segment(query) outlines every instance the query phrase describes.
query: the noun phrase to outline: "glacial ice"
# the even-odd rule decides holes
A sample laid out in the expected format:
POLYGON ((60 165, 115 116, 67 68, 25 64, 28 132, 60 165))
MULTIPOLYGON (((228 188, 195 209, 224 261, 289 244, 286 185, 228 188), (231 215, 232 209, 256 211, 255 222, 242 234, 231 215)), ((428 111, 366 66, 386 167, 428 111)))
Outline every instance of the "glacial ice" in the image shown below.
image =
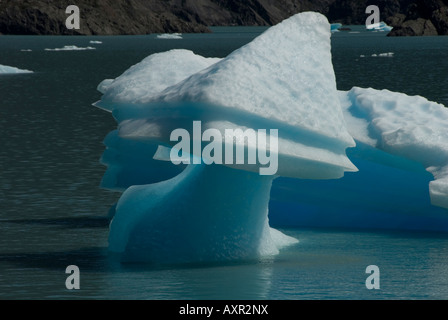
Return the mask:
POLYGON ((167 88, 176 84, 184 80, 188 77, 200 71, 221 60, 220 58, 206 58, 195 54, 191 51, 183 49, 174 49, 169 51, 150 55, 137 64, 131 67, 116 79, 107 79, 102 81, 98 86, 98 90, 104 94, 99 102, 94 105, 109 111, 115 111, 126 110, 128 105, 139 105, 141 100, 145 101, 158 94, 167 88))
POLYGON ((337 92, 330 51, 330 26, 325 17, 316 13, 300 13, 269 29, 250 43, 222 59, 201 57, 188 50, 173 50, 151 55, 129 69, 116 79, 105 79, 97 88, 104 95, 94 105, 112 113, 119 126, 105 138, 106 149, 101 160, 107 167, 101 187, 123 191, 110 226, 109 250, 116 253, 125 261, 180 262, 215 261, 256 258, 277 253, 280 248, 298 242, 271 227, 307 226, 380 228, 448 231, 447 108, 422 98, 383 90, 354 88, 347 92, 337 92), (170 148, 175 144, 168 138, 175 128, 184 128, 190 132, 194 120, 202 120, 202 129, 215 128, 223 132, 225 128, 279 129, 278 154, 279 164, 277 176, 259 176, 257 166, 203 164, 175 165, 169 161, 170 148))
MULTIPOLYGON (((382 57, 393 58, 395 53, 393 52, 385 52, 387 53, 383 53, 375 54, 377 53, 371 54, 371 57, 382 57)), ((360 55, 360 57, 364 58, 367 56, 363 55, 360 55)))
POLYGON ((340 23, 334 23, 332 24, 331 25, 331 30, 332 34, 334 32, 339 32, 339 28, 343 27, 342 26, 342 24, 340 23))
MULTIPOLYGON (((121 99, 127 108, 115 107, 113 114, 119 124, 120 136, 136 139, 148 139, 171 145, 169 133, 176 128, 191 127, 191 123, 200 116, 204 130, 211 127, 221 129, 249 128, 258 129, 279 128, 278 175, 302 178, 325 179, 342 177, 344 172, 357 170, 345 155, 345 149, 356 145, 346 130, 342 113, 337 96, 336 83, 331 61, 329 25, 327 19, 313 13, 305 13, 294 18, 287 19, 275 27, 269 29, 260 36, 222 60, 176 84, 166 88, 162 93, 154 94, 157 89, 142 90, 138 88, 132 91, 127 89, 121 94, 111 89, 106 91, 105 100, 95 104, 108 110, 107 101, 121 99), (172 114, 183 114, 175 119, 172 114), (307 18, 312 25, 303 23, 307 18)), ((259 171, 258 166, 245 166, 246 170, 259 171)), ((170 68, 165 73, 170 74, 174 67, 170 68)))
POLYGON ((75 45, 65 45, 64 47, 60 48, 46 48, 43 50, 48 51, 79 51, 90 50, 94 50, 97 48, 89 46, 85 47, 79 47, 75 45))
POLYGON ((429 191, 432 203, 438 206, 448 208, 448 109, 442 105, 429 101, 421 96, 411 96, 386 90, 365 89, 354 87, 347 94, 346 103, 342 103, 346 118, 353 117, 364 120, 364 130, 349 130, 354 138, 359 140, 361 135, 365 137, 365 131, 371 140, 371 146, 391 154, 399 156, 421 163, 436 179, 429 184, 429 191))
POLYGON ((33 73, 33 71, 28 70, 24 69, 20 69, 15 67, 3 65, 0 64, 0 74, 11 74, 28 73, 33 73))
POLYGON ((347 173, 343 178, 336 180, 320 181, 280 178, 274 181, 271 195, 270 210, 270 222, 272 226, 347 227, 431 231, 448 231, 448 173, 446 169, 448 161, 448 110, 443 106, 418 96, 411 96, 386 90, 365 89, 354 87, 349 92, 339 91, 339 97, 349 131, 357 143, 357 147, 347 150, 348 156, 359 169, 358 173, 347 173))
POLYGON ((160 39, 183 39, 182 34, 180 33, 163 33, 165 34, 161 34, 157 35, 157 38, 160 39))
POLYGON ((382 21, 376 25, 374 24, 375 25, 366 26, 366 27, 368 30, 372 30, 384 32, 390 32, 393 28, 385 23, 385 22, 382 21))
MULTIPOLYGON (((188 50, 176 49, 167 52, 154 54, 144 59, 139 63, 131 67, 116 79, 105 79, 99 84, 97 89, 105 95, 94 105, 110 112, 117 112, 121 109, 134 104, 138 98, 154 95, 179 82, 191 75, 221 60, 217 58, 204 58, 188 50)), ((122 191, 135 184, 147 184, 166 180, 175 176, 181 172, 185 166, 181 165, 176 166, 169 162, 164 162, 153 160, 153 156, 161 143, 154 141, 143 141, 132 139, 127 139, 119 135, 117 129, 108 135, 104 142, 107 147, 100 161, 107 166, 107 170, 102 179, 101 186, 108 189, 122 191)))
MULTIPOLYGON (((121 184, 115 173, 124 167, 135 168, 144 165, 157 167, 170 162, 150 158, 143 164, 131 163, 122 155, 137 153, 141 160, 146 159, 145 152, 152 153, 155 145, 172 146, 169 133, 178 127, 191 131, 192 121, 201 120, 203 128, 215 128, 222 131, 226 128, 279 129, 279 175, 319 179, 339 178, 347 171, 357 171, 345 154, 345 150, 356 145, 346 128, 338 98, 330 51, 330 26, 325 17, 315 13, 305 13, 295 16, 268 30, 253 41, 223 59, 203 58, 185 50, 174 50, 148 57, 116 79, 103 81, 98 87, 104 96, 95 105, 112 113, 118 124, 118 130, 111 133, 105 140, 106 148, 102 161, 109 166, 102 186, 113 188, 120 186, 127 187, 116 206, 115 214, 110 226, 109 249, 128 261, 179 262, 251 259, 274 254, 284 245, 295 243, 295 240, 269 227, 268 218, 269 193, 275 176, 258 175, 258 169, 245 164, 223 165, 190 164, 179 174, 155 184, 150 173, 147 182, 136 181, 143 176, 126 176, 121 184), (109 171, 110 165, 115 163, 115 169, 109 171)), ((246 143, 237 139, 235 143, 246 143)))

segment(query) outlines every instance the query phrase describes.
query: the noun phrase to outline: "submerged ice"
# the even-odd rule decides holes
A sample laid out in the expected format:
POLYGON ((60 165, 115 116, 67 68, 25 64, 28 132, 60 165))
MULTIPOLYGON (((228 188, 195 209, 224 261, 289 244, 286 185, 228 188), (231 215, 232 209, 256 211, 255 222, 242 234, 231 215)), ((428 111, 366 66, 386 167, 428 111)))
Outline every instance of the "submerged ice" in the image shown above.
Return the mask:
MULTIPOLYGON (((338 92, 331 60, 330 40, 331 28, 325 17, 316 13, 307 12, 296 15, 269 29, 251 42, 223 59, 202 57, 187 50, 175 50, 151 55, 129 69, 116 79, 105 79, 97 88, 104 96, 94 105, 112 113, 119 126, 105 138, 106 149, 101 160, 107 167, 101 187, 122 191, 110 228, 109 249, 127 261, 180 262, 250 259, 276 254, 281 247, 297 242, 271 226, 334 226, 448 230, 447 135, 448 112, 445 108, 420 97, 410 97, 400 93, 370 89, 354 88, 348 92, 338 92), (174 165, 170 160, 171 149, 175 144, 169 134, 180 127, 193 135, 192 123, 201 121, 201 134, 212 129, 225 135, 227 129, 278 130, 278 150, 269 145, 262 146, 279 158, 277 176, 259 176, 260 164, 235 163, 174 165)), ((235 137, 234 142, 249 152, 251 145, 243 135, 235 137)), ((192 153, 183 156, 201 157, 203 153, 192 153)))

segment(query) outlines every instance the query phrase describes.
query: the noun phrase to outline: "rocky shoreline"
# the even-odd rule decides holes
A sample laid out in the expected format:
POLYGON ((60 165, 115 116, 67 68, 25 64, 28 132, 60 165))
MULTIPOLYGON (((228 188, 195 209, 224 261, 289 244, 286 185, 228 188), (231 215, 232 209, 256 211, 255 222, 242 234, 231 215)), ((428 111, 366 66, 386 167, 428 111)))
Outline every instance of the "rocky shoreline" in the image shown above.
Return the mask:
POLYGON ((29 35, 129 35, 159 33, 187 33, 210 32, 209 26, 263 26, 274 25, 296 13, 306 11, 316 11, 325 15, 333 23, 338 22, 344 24, 364 24, 367 17, 365 10, 369 4, 379 5, 382 20, 395 28, 387 35, 397 36, 448 35, 448 0, 376 0, 365 0, 358 1, 342 0, 202 0, 77 0, 76 4, 80 10, 80 29, 66 29, 65 22, 68 16, 64 10, 73 2, 61 0, 0 0, 0 34, 29 35))
POLYGON ((448 1, 434 0, 428 1, 415 1, 407 7, 407 10, 403 13, 399 13, 387 19, 388 24, 395 28, 387 35, 390 36, 425 36, 448 35, 448 1))

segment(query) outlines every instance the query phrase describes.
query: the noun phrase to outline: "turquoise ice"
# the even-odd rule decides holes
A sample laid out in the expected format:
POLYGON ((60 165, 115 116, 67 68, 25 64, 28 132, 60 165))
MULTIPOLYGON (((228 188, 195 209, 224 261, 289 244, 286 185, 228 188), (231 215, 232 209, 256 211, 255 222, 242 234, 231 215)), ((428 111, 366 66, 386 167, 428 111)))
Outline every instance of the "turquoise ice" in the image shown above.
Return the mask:
MULTIPOLYGON (((188 50, 173 50, 152 55, 132 67, 116 79, 105 80, 97 87, 104 95, 95 105, 111 113, 119 126, 105 138, 106 149, 102 158, 107 170, 103 178, 102 187, 123 191, 110 227, 109 249, 125 261, 148 261, 164 263, 255 259, 276 254, 284 247, 298 242, 272 227, 296 226, 383 228, 448 231, 448 182, 448 112, 444 107, 420 97, 413 97, 384 90, 354 88, 348 92, 338 92, 331 59, 330 40, 331 28, 325 17, 317 13, 306 12, 296 15, 269 29, 250 43, 222 59, 201 57, 188 50), (201 121, 203 130, 214 128, 224 133, 224 129, 278 129, 278 170, 276 176, 262 176, 258 174, 259 165, 197 165, 177 166, 169 161, 170 133, 177 128, 191 130, 193 121, 201 121)), ((248 147, 242 138, 235 141, 248 147)))

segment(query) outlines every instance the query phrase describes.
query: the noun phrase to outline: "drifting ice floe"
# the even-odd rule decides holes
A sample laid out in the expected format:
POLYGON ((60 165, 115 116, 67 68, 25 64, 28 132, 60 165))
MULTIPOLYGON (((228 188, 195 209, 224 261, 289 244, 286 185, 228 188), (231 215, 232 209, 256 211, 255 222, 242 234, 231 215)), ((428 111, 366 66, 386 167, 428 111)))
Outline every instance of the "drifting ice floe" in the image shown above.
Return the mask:
POLYGON ((94 50, 97 48, 93 47, 89 47, 91 46, 85 47, 78 47, 75 45, 65 45, 64 47, 60 48, 45 48, 45 51, 77 51, 90 50, 94 50))
POLYGON ((171 33, 167 33, 163 34, 157 35, 157 38, 160 39, 183 39, 181 33, 175 33, 169 34, 171 33))
POLYGON ((0 74, 10 74, 27 73, 33 73, 33 71, 20 69, 15 67, 8 66, 2 65, 0 65, 0 74))
POLYGON ((342 24, 338 23, 333 23, 332 25, 331 23, 330 29, 331 27, 331 32, 339 32, 339 28, 343 27, 342 26, 342 24))
MULTIPOLYGON (((371 57, 387 57, 391 58, 394 57, 394 52, 386 52, 388 53, 384 53, 376 54, 376 53, 371 55, 371 57)), ((365 58, 367 56, 365 55, 360 55, 361 58, 365 58)))
MULTIPOLYGON (((125 260, 141 260, 159 262, 181 262, 249 259, 277 253, 280 248, 297 241, 268 226, 270 221, 279 226, 296 225, 382 227, 413 229, 448 230, 447 145, 447 110, 423 98, 385 91, 355 88, 348 92, 338 92, 331 61, 329 24, 325 17, 316 13, 303 13, 294 16, 271 28, 248 44, 222 59, 200 57, 187 50, 175 50, 151 55, 116 79, 105 80, 97 87, 104 95, 95 105, 112 113, 118 124, 118 129, 111 132, 105 140, 106 150, 101 161, 109 167, 101 183, 104 188, 125 190, 117 205, 109 236, 109 250, 118 253, 125 260), (194 121, 201 121, 201 134, 210 129, 223 133, 228 129, 278 129, 278 170, 276 176, 259 175, 260 164, 192 164, 177 166, 168 161, 169 148, 176 144, 169 134, 181 127, 194 137, 194 121), (426 126, 430 121, 433 125, 430 130, 426 126)), ((236 138, 235 143, 249 149, 242 136, 236 138)), ((273 145, 265 145, 266 149, 274 152, 273 145)), ((201 153, 191 155, 200 159, 201 153)))
POLYGON ((387 53, 373 54, 370 56, 375 57, 393 57, 394 55, 394 53, 393 52, 389 52, 387 53))
POLYGON ((367 26, 365 27, 369 30, 379 31, 384 32, 389 32, 394 28, 390 26, 389 26, 384 22, 380 22, 380 23, 367 26))

